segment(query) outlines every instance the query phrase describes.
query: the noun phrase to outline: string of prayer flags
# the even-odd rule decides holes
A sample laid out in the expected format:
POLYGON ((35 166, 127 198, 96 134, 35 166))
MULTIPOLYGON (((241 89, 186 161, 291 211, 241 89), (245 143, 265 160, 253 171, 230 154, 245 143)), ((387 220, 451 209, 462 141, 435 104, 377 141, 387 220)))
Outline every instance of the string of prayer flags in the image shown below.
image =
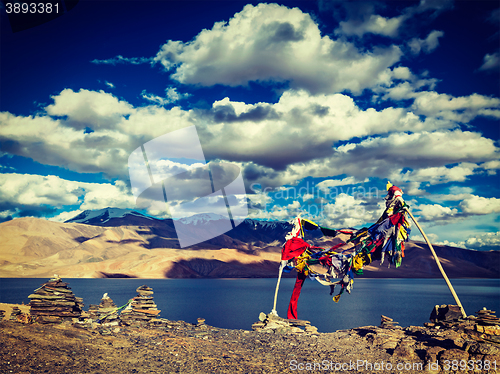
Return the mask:
POLYGON ((403 193, 401 189, 389 183, 387 184, 386 209, 377 222, 369 227, 354 231, 338 230, 324 228, 312 221, 298 217, 292 220, 293 227, 286 237, 286 241, 283 246, 281 260, 286 263, 283 268, 283 272, 289 272, 294 268, 297 272, 297 277, 291 297, 287 314, 287 319, 297 319, 297 304, 303 284, 306 278, 314 279, 323 285, 330 286, 330 296, 334 293, 335 287, 340 286, 340 292, 332 298, 337 303, 344 291, 351 292, 354 281, 354 274, 363 275, 363 268, 375 260, 381 260, 381 264, 388 258, 389 265, 394 264, 396 268, 400 266, 404 255, 404 243, 409 240, 410 230, 410 223, 407 217, 406 204, 401 197, 403 193), (350 239, 331 248, 322 248, 311 245, 304 240, 304 231, 320 230, 324 236, 335 236, 341 233, 350 235, 350 239), (319 264, 325 269, 324 273, 317 272, 310 266, 319 264), (353 243, 352 248, 342 250, 343 246, 353 243))

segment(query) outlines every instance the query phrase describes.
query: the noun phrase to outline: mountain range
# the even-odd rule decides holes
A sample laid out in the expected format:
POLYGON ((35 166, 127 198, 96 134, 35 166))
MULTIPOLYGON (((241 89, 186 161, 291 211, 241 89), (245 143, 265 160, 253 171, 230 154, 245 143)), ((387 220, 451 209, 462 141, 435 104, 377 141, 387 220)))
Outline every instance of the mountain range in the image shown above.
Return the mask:
MULTIPOLYGON (((48 277, 56 273, 63 277, 129 277, 152 278, 223 278, 276 277, 284 237, 292 226, 286 222, 273 222, 247 219, 231 231, 210 240, 185 248, 180 248, 172 219, 155 219, 134 211, 114 208, 106 208, 94 211, 85 211, 64 223, 35 218, 18 218, 0 224, 0 277, 48 277)), ((449 278, 500 278, 500 251, 479 251, 436 245, 435 249, 449 278)), ((436 278, 441 276, 426 244, 421 242, 410 241, 407 245, 402 266, 397 269, 380 266, 377 260, 365 268, 363 277, 398 278, 436 278)), ((221 219, 218 215, 204 214, 180 220, 189 230, 199 230, 203 222, 221 219)), ((332 239, 309 232, 307 236, 316 245, 327 248, 347 239, 347 235, 341 234, 332 239)), ((295 276, 293 272, 289 276, 295 276)))

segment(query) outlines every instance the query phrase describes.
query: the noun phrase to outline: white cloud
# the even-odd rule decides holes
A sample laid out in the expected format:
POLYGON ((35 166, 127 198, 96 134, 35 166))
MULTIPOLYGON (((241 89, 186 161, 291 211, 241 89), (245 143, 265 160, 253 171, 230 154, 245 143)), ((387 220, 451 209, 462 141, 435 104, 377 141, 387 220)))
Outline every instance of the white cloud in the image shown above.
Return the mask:
POLYGON ((423 115, 429 117, 447 120, 462 123, 467 123, 479 115, 488 116, 495 118, 500 118, 500 99, 477 94, 473 94, 468 96, 456 97, 446 94, 440 94, 436 92, 426 91, 415 94, 415 100, 412 107, 416 114, 423 115))
POLYGON ((447 240, 445 240, 441 242, 436 242, 432 244, 439 245, 441 245, 454 247, 466 249, 467 248, 464 241, 455 242, 451 242, 447 240))
MULTIPOLYGON (((386 17, 376 14, 377 8, 385 9, 375 2, 349 2, 345 1, 337 2, 330 2, 334 9, 342 7, 346 14, 346 20, 339 20, 339 28, 335 30, 336 34, 361 37, 365 34, 369 33, 394 38, 400 36, 400 31, 404 29, 404 24, 412 22, 414 17, 420 14, 427 13, 426 17, 435 17, 443 11, 452 7, 453 0, 439 1, 434 1, 422 0, 418 5, 414 5, 403 9, 400 15, 393 17, 386 17)), ((320 6, 324 7, 328 5, 328 1, 322 1, 320 6)), ((334 15, 338 20, 338 16, 344 12, 334 12, 334 15)))
POLYGON ((382 206, 384 202, 379 202, 378 206, 368 205, 366 198, 359 198, 343 193, 337 195, 333 203, 326 204, 322 207, 322 211, 319 218, 325 226, 335 228, 342 228, 353 227, 367 224, 367 222, 375 222, 380 216, 383 211, 382 206))
POLYGON ((65 206, 79 205, 80 210, 93 209, 101 209, 108 206, 122 208, 135 208, 135 200, 124 182, 117 180, 114 184, 106 183, 90 183, 71 181, 52 175, 46 176, 27 174, 6 173, 0 175, 0 207, 14 207, 24 210, 44 210, 48 207, 61 208, 65 206))
POLYGON ((486 54, 483 59, 483 63, 479 70, 486 71, 492 70, 494 69, 498 70, 500 67, 500 52, 496 52, 491 54, 486 54))
MULTIPOLYGON (((437 130, 444 122, 429 120, 421 121, 415 114, 403 108, 388 108, 378 111, 372 108, 361 110, 350 97, 340 94, 323 94, 312 96, 305 91, 285 91, 276 104, 261 103, 251 104, 232 101, 228 98, 215 102, 211 110, 184 110, 179 107, 168 109, 153 105, 136 108, 106 92, 64 90, 54 97, 54 104, 47 106, 47 112, 59 118, 41 115, 24 117, 4 112, 0 113, 0 137, 3 141, 1 151, 30 158, 43 164, 60 166, 80 172, 99 172, 114 177, 127 178, 127 160, 131 152, 145 142, 168 132, 196 124, 206 158, 237 162, 242 168, 247 183, 262 182, 264 186, 278 186, 295 183, 306 176, 332 177, 344 174, 361 181, 371 177, 387 178, 403 168, 414 169, 412 176, 422 179, 427 176, 441 173, 440 181, 464 180, 470 173, 471 163, 483 162, 481 169, 493 171, 499 157, 494 142, 478 133, 459 130, 437 130), (359 143, 348 143, 333 149, 335 142, 370 136, 359 143), (86 134, 85 127, 90 127, 95 131, 86 134), (443 167, 455 163, 462 163, 452 168, 443 167)), ((402 68, 393 70, 394 76, 407 77, 412 73, 402 68)), ((423 104, 424 109, 432 114, 434 109, 423 104)), ((481 104, 474 103, 476 111, 481 104)))
POLYGON ((494 160, 492 161, 486 162, 479 166, 483 169, 486 170, 486 171, 488 175, 496 175, 498 169, 500 169, 500 161, 498 160, 494 160))
POLYGON ((138 57, 127 58, 120 55, 117 56, 113 58, 103 60, 95 59, 91 61, 91 63, 96 64, 106 64, 110 65, 125 64, 131 64, 135 65, 144 64, 149 64, 151 63, 153 59, 152 58, 138 57))
POLYGON ((111 88, 115 88, 115 85, 113 83, 106 81, 105 82, 105 83, 107 86, 111 88))
POLYGON ((439 38, 444 36, 444 32, 436 30, 434 30, 424 39, 414 38, 409 41, 408 44, 412 53, 415 55, 417 55, 422 51, 427 54, 433 52, 439 45, 439 38))
POLYGON ((490 232, 477 235, 473 237, 469 238, 465 241, 465 246, 468 248, 480 250, 498 250, 500 246, 500 231, 495 232, 490 232))
MULTIPOLYGON (((355 179, 357 178, 351 177, 347 177, 340 180, 333 179, 329 179, 324 181, 317 184, 317 186, 320 190, 324 190, 328 191, 328 189, 333 187, 354 184, 363 183, 363 181, 359 181, 355 179)), ((369 180, 364 180, 365 183, 369 180)))
POLYGON ((377 85, 384 70, 398 62, 402 54, 401 50, 396 45, 386 48, 376 48, 372 51, 359 51, 354 44, 339 40, 333 40, 327 36, 322 36, 317 24, 313 21, 310 15, 296 8, 291 9, 275 4, 266 4, 262 3, 256 6, 247 5, 228 22, 217 22, 211 30, 203 30, 191 42, 169 41, 161 47, 154 60, 173 72, 171 78, 183 84, 195 84, 205 86, 220 84, 231 86, 246 85, 252 81, 260 81, 289 82, 292 87, 306 89, 313 93, 350 91, 359 95, 362 90, 377 85))
POLYGON ((495 197, 489 198, 474 195, 470 195, 470 196, 463 200, 459 205, 462 211, 463 212, 469 214, 482 215, 500 212, 500 199, 495 197))
POLYGON ((405 16, 401 16, 390 18, 383 17, 375 14, 371 14, 362 21, 343 21, 339 23, 339 29, 336 30, 336 34, 353 35, 360 37, 367 33, 377 34, 389 37, 394 37, 398 36, 399 29, 403 23, 408 18, 405 16))
POLYGON ((120 101, 114 96, 101 90, 99 92, 82 89, 77 93, 70 89, 65 89, 57 95, 52 96, 54 103, 45 108, 47 113, 51 116, 68 117, 64 120, 64 125, 79 130, 90 126, 93 130, 102 129, 113 129, 123 118, 123 116, 128 115, 134 112, 133 106, 124 101, 120 101))
POLYGON ((419 204, 416 208, 418 216, 423 218, 426 221, 436 221, 443 220, 447 221, 451 218, 457 215, 458 211, 456 208, 452 208, 443 206, 438 204, 419 204))
POLYGON ((190 96, 190 94, 186 93, 179 93, 175 87, 168 87, 165 91, 166 97, 163 97, 147 93, 145 89, 141 93, 141 97, 150 102, 155 103, 161 106, 164 106, 175 102, 190 96))
POLYGON ((310 200, 314 199, 314 195, 312 194, 307 193, 303 195, 302 198, 302 199, 304 202, 310 200))
POLYGON ((425 168, 421 168, 415 171, 408 171, 403 174, 399 171, 395 171, 390 177, 391 180, 405 182, 413 182, 436 184, 452 182, 461 182, 466 181, 468 177, 474 174, 474 170, 479 167, 472 163, 460 163, 459 165, 449 168, 445 166, 425 168))
POLYGON ((48 219, 51 221, 60 222, 64 222, 73 218, 82 213, 82 210, 74 210, 72 211, 64 211, 57 215, 48 219))

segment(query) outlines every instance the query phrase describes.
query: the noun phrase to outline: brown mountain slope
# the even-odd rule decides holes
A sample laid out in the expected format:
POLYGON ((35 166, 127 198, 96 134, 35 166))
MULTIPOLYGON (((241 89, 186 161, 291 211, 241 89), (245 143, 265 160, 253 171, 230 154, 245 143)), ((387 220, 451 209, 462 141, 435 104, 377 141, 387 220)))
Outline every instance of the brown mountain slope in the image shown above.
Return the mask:
MULTIPOLYGON (((248 243, 223 235, 205 246, 201 244, 185 249, 178 248, 178 241, 162 227, 130 226, 97 226, 75 223, 62 223, 33 218, 20 218, 0 224, 0 277, 48 277, 56 273, 63 277, 80 277, 125 276, 147 278, 252 277, 276 277, 280 255, 280 238, 260 238, 258 242, 248 243)), ((436 245, 436 250, 449 277, 473 277, 500 278, 500 251, 475 251, 436 245)), ((407 244, 406 255, 399 269, 387 268, 387 263, 381 266, 375 261, 365 269, 364 277, 425 278, 441 276, 427 246, 419 242, 411 242, 407 244)), ((325 247, 338 242, 339 237, 317 243, 325 247)))

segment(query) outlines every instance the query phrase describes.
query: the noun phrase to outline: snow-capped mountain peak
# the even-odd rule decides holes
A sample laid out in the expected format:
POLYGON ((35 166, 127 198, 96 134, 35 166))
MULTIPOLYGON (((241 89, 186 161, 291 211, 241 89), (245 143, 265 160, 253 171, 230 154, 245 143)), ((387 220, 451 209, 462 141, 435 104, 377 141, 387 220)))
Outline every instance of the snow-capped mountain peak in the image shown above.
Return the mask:
POLYGON ((189 217, 185 217, 180 219, 178 219, 178 221, 184 224, 202 224, 210 221, 227 220, 227 217, 222 216, 222 215, 211 213, 200 213, 202 214, 197 214, 189 217))
POLYGON ((104 209, 94 210, 86 210, 81 213, 75 217, 64 222, 69 223, 91 223, 89 222, 98 223, 106 223, 109 219, 114 218, 122 218, 127 215, 131 215, 146 218, 150 218, 140 213, 130 209, 126 209, 114 208, 109 207, 104 209))

